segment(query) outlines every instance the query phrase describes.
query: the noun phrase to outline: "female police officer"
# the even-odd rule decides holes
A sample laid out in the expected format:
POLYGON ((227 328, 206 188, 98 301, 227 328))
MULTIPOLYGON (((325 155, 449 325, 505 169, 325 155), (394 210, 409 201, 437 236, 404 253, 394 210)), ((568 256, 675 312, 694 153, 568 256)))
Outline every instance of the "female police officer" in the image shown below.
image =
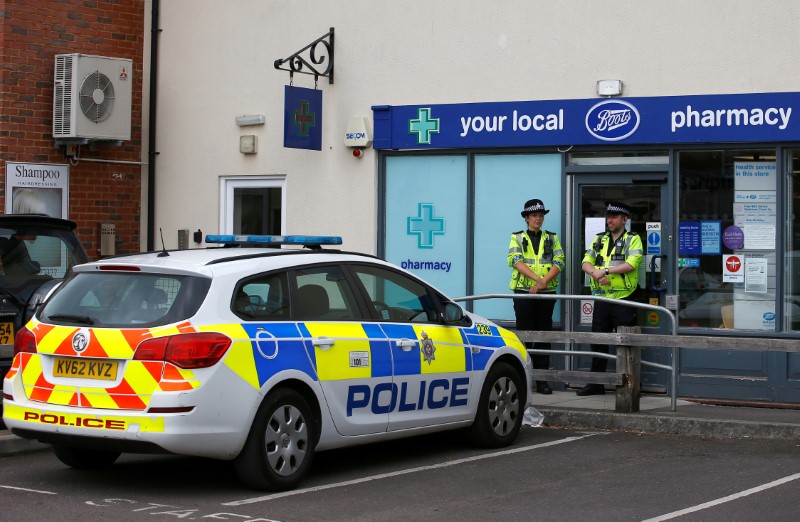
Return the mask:
MULTIPOLYGON (((564 269, 565 255, 558 237, 555 233, 542 229, 545 214, 549 212, 540 199, 533 199, 526 202, 521 214, 527 224, 527 230, 516 231, 512 234, 508 255, 508 265, 513 268, 510 289, 517 294, 555 294, 559 283, 559 273, 564 269)), ((517 330, 552 331, 552 316, 555 303, 554 299, 514 299, 514 306, 517 330)), ((534 354, 532 358, 534 369, 549 369, 549 355, 534 354)), ((551 395, 552 391, 547 381, 536 381, 536 392, 551 395)), ((550 343, 537 343, 540 349, 550 349, 550 343)), ((533 348, 533 343, 527 343, 529 348, 533 348)))

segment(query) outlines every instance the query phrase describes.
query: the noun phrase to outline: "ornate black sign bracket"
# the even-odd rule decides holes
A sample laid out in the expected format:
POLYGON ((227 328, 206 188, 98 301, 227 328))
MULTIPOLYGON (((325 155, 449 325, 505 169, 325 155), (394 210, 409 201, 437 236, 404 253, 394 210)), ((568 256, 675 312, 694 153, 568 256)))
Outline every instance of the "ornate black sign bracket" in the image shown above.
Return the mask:
POLYGON ((274 65, 276 69, 290 71, 290 85, 293 78, 294 73, 308 74, 315 76, 315 89, 318 77, 328 77, 330 85, 334 83, 334 29, 332 26, 329 32, 303 48, 286 58, 275 60, 274 65), (308 51, 308 57, 301 56, 308 51))

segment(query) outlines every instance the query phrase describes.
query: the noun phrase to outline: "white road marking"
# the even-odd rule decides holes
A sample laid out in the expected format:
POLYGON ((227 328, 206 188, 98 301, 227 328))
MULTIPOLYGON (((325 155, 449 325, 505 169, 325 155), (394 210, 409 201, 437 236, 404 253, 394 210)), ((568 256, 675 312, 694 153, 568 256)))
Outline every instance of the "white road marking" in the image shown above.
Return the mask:
POLYGON ((711 507, 735 500, 778 486, 795 480, 800 479, 800 472, 792 475, 737 493, 701 504, 663 515, 643 521, 644 522, 655 522, 667 520, 679 517, 683 515, 699 511, 711 507))
POLYGON ((57 495, 57 493, 48 491, 38 490, 31 489, 11 486, 4 485, 0 485, 0 488, 16 490, 37 493, 44 494, 57 495))
POLYGON ((356 484, 400 476, 412 473, 443 468, 481 460, 514 454, 580 440, 585 438, 604 433, 605 432, 592 432, 580 436, 576 436, 540 444, 469 457, 441 463, 360 478, 352 480, 308 488, 289 491, 258 497, 223 503, 224 506, 237 506, 269 501, 281 498, 315 492, 334 488, 350 486, 356 484))

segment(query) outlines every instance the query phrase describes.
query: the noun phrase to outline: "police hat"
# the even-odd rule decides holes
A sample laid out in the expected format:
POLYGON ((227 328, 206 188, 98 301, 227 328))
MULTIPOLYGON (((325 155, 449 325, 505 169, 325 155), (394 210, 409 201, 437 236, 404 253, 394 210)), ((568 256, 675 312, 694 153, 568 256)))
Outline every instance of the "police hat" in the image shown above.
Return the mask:
POLYGON ((524 219, 528 214, 536 212, 541 212, 545 214, 549 213, 549 210, 546 210, 543 202, 539 199, 531 199, 526 202, 524 208, 521 213, 521 215, 524 219))
POLYGON ((627 205, 621 202, 617 201, 610 201, 605 203, 606 207, 606 214, 620 214, 628 216, 626 217, 631 217, 632 212, 631 208, 627 205))

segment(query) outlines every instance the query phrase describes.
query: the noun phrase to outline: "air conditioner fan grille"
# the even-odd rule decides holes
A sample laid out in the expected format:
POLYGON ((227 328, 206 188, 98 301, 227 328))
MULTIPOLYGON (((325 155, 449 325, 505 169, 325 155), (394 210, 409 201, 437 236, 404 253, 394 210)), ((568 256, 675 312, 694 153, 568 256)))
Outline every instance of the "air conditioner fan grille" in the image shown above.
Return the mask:
POLYGON ((85 78, 81 84, 79 96, 81 110, 85 116, 95 123, 101 122, 105 120, 110 116, 113 106, 115 97, 113 85, 110 79, 105 75, 98 71, 94 71, 85 78))

